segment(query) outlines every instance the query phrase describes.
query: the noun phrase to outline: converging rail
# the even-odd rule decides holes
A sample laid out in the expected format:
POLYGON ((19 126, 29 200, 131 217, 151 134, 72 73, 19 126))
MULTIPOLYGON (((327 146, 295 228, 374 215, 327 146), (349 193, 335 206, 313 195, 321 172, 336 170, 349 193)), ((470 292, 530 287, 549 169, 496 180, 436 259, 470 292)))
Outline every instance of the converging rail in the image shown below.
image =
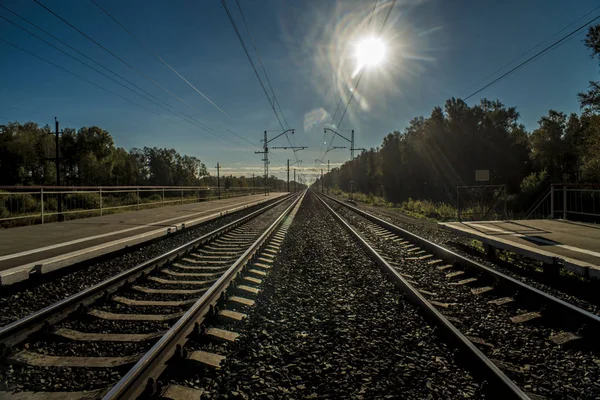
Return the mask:
MULTIPOLYGON (((417 290, 394 268, 353 228, 321 198, 323 204, 376 262, 383 271, 406 296, 409 301, 419 307, 431 321, 442 329, 444 333, 465 355, 476 367, 479 373, 483 375, 498 391, 502 398, 515 398, 526 399, 530 398, 476 347, 417 290)), ((337 202, 338 201, 326 195, 326 197, 337 202)))
MULTIPOLYGON (((183 245, 125 271, 13 323, 0 328, 0 343, 3 357, 8 363, 38 366, 59 366, 75 369, 79 367, 104 368, 117 368, 140 361, 131 373, 126 375, 128 384, 116 386, 116 393, 126 393, 125 398, 131 398, 131 391, 144 390, 145 383, 139 388, 130 386, 132 377, 138 383, 139 366, 144 366, 142 376, 155 377, 164 366, 156 365, 148 370, 148 360, 162 357, 170 351, 171 356, 175 348, 170 345, 184 340, 190 329, 202 314, 235 279, 238 273, 254 256, 272 232, 300 199, 297 195, 289 195, 183 245), (31 346, 21 346, 25 350, 13 351, 18 345, 41 335, 47 335, 77 342, 145 343, 163 337, 150 351, 150 355, 131 355, 116 357, 67 357, 30 352, 31 346), (88 333, 66 328, 53 329, 53 325, 66 320, 76 310, 76 321, 78 316, 120 323, 166 323, 180 319, 168 331, 148 333, 88 333), (291 200, 291 204, 265 229, 257 217, 291 200), (112 310, 89 307, 103 300, 111 301, 112 310), (169 296, 189 296, 193 298, 171 300, 169 296), (156 309, 164 312, 156 315, 156 309), (127 294, 116 294, 122 290, 127 294)), ((95 397, 101 396, 105 389, 98 389, 91 392, 63 393, 66 398, 75 398, 79 395, 95 397)), ((0 398, 11 393, 0 393, 0 398)))
POLYGON ((203 321, 207 317, 215 313, 215 306, 219 300, 229 297, 235 287, 240 284, 242 275, 257 257, 293 209, 298 206, 307 191, 303 191, 296 199, 229 268, 209 290, 205 292, 181 318, 173 326, 104 397, 104 400, 115 399, 132 399, 144 394, 148 396, 157 394, 160 389, 157 385, 157 379, 167 366, 168 360, 180 358, 184 346, 194 331, 199 332, 203 321))
MULTIPOLYGON (((519 379, 521 388, 532 366, 543 369, 547 375, 543 379, 535 376, 539 372, 531 371, 532 382, 553 380, 565 388, 578 379, 587 380, 598 373, 593 361, 597 345, 595 341, 600 330, 600 317, 452 251, 346 203, 322 194, 320 199, 335 216, 358 240, 409 299, 423 309, 454 341, 478 365, 490 381, 513 396, 525 398, 526 394, 503 373, 519 379), (520 365, 500 360, 497 350, 515 344, 530 352, 525 357, 532 365, 520 365), (577 357, 582 364, 581 369, 561 371, 561 364, 570 357, 577 357), (546 357, 540 353, 541 342, 552 343, 559 349, 546 357), (338 214, 326 202, 331 202, 343 215, 338 214), (480 331, 480 337, 468 336, 480 331), (492 361, 486 354, 495 356, 492 361), (539 365, 534 360, 540 357, 539 365)), ((553 388, 544 388, 553 394, 553 388)))

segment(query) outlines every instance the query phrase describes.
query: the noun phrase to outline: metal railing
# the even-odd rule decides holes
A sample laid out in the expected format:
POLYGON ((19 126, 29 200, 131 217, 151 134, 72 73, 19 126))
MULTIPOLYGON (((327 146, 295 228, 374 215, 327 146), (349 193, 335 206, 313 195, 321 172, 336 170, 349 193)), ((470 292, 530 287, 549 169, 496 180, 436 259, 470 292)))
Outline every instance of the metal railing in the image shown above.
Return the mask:
POLYGON ((143 208, 160 207, 170 205, 200 202, 260 193, 264 192, 264 187, 229 187, 231 188, 180 186, 122 186, 106 187, 86 186, 68 187, 46 186, 0 186, 0 226, 12 226, 52 222, 64 219, 70 219, 102 215, 122 211, 139 210, 143 208))
POLYGON ((600 184, 552 184, 547 192, 534 205, 527 213, 525 219, 550 219, 561 218, 566 220, 571 219, 593 222, 600 222, 600 184))

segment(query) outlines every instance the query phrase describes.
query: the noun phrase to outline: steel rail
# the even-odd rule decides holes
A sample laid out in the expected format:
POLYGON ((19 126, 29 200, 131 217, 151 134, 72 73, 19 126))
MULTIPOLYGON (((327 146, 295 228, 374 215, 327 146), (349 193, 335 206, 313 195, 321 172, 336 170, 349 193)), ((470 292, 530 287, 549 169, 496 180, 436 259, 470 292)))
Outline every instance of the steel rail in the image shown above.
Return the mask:
POLYGON ((169 360, 180 355, 185 344, 198 325, 202 323, 203 319, 212 313, 218 301, 223 298, 224 293, 234 286, 236 281, 249 264, 262 249, 286 217, 302 199, 307 191, 303 191, 294 201, 235 262, 194 304, 128 372, 104 397, 103 400, 128 399, 135 399, 143 395, 155 395, 158 389, 157 379, 167 366, 169 360))
POLYGON ((524 300, 539 305, 543 315, 555 319, 567 324, 581 336, 590 339, 595 339, 600 332, 600 316, 594 314, 553 296, 496 270, 459 254, 453 251, 390 223, 365 211, 327 195, 321 194, 325 197, 378 225, 406 239, 447 262, 457 264, 470 271, 482 274, 493 280, 498 287, 502 287, 518 293, 518 300, 524 300))
POLYGON ((264 207, 201 236, 163 254, 146 261, 118 274, 18 320, 0 328, 0 355, 6 354, 11 347, 21 342, 40 329, 48 327, 59 322, 78 309, 83 310, 102 296, 107 296, 119 288, 132 282, 144 274, 192 251, 197 247, 226 233, 272 208, 293 197, 293 193, 264 207))
POLYGON ((423 311, 425 317, 440 328, 445 336, 457 346, 465 357, 475 366, 474 372, 485 378, 494 389, 493 393, 500 398, 528 399, 530 398, 448 320, 422 295, 403 277, 370 245, 336 212, 318 195, 317 197, 332 215, 359 243, 390 279, 405 295, 406 299, 423 311))

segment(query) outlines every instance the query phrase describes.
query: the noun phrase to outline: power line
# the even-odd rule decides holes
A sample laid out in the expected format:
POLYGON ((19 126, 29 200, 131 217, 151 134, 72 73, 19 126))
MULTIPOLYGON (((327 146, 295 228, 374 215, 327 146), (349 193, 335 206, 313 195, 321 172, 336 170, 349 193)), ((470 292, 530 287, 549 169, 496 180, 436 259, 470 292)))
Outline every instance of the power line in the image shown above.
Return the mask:
MULTIPOLYGON (((332 139, 329 143, 327 148, 325 154, 321 155, 323 150, 323 146, 325 142, 326 134, 325 130, 323 137, 319 154, 319 159, 322 161, 326 154, 331 151, 332 143, 335 139, 335 135, 332 135, 332 139)), ((379 0, 375 0, 375 1, 365 28, 365 34, 368 32, 371 22, 378 5, 379 0)), ((342 104, 344 92, 346 87, 344 85, 344 91, 341 96, 330 122, 330 125, 332 125, 339 110, 341 104, 342 104)), ((384 26, 387 21, 387 18, 393 7, 393 4, 385 19, 384 26)), ((355 90, 358 85, 358 81, 356 86, 355 84, 355 90)), ((358 80, 360 82, 360 76, 358 80)), ((351 96, 353 96, 353 90, 351 96)), ((362 77, 362 71, 361 74, 362 77)), ((345 116, 345 110, 344 113, 345 116)))
POLYGON ((282 130, 286 130, 285 129, 274 106, 274 104, 271 100, 266 89, 264 84, 254 64, 246 46, 243 40, 235 22, 230 12, 225 0, 221 0, 222 5, 237 36, 240 42, 254 72, 262 88, 264 93, 267 98, 276 117, 282 130))
POLYGON ((550 39, 574 24, 578 21, 586 17, 591 14, 596 10, 600 9, 599 5, 584 15, 580 17, 575 21, 570 23, 553 34, 549 37, 540 42, 517 57, 496 70, 485 77, 475 84, 471 86, 468 90, 470 90, 480 85, 495 75, 520 59, 531 52, 535 49, 539 47, 550 39))
MULTIPOLYGON (((23 21, 34 27, 47 35, 56 41, 60 43, 88 60, 112 74, 118 77, 132 86, 158 101, 160 101, 164 104, 160 99, 143 89, 138 86, 134 83, 115 72, 114 71, 88 56, 72 46, 58 38, 51 33, 45 30, 39 26, 5 6, 0 3, 0 7, 4 9, 23 21)), ((17 25, 14 22, 8 21, 15 25, 17 25)))
POLYGON ((264 74, 266 78, 267 82, 272 94, 273 100, 277 106, 286 126, 289 128, 289 124, 288 124, 284 114, 278 101, 273 88, 270 80, 259 53, 248 24, 242 11, 241 6, 238 0, 236 0, 236 3, 244 24, 249 36, 255 52, 264 74))
MULTIPOLYGON (((91 65, 77 58, 61 49, 25 28, 1 15, 0 18, 24 31, 25 32, 43 42, 53 48, 92 70, 130 91, 146 100, 151 102, 157 106, 179 118, 181 118, 187 122, 197 126, 222 139, 227 141, 228 139, 218 132, 202 123, 198 121, 194 118, 186 114, 178 112, 186 118, 183 118, 170 109, 165 107, 153 100, 137 92, 91 65)), ((160 101, 168 107, 168 105, 159 99, 156 99, 160 101)), ((170 122, 176 122, 170 119, 169 119, 170 122)), ((144 107, 143 107, 145 110, 150 111, 144 107)), ((90 61, 94 62, 96 61, 92 60, 90 61)), ((119 97, 123 98, 125 97, 119 96, 119 97)), ((139 106, 141 105, 134 103, 139 106)), ((131 102, 128 98, 127 100, 131 102)))
POLYGON ((192 106, 184 100, 179 97, 136 68, 107 48, 92 38, 59 15, 43 4, 38 0, 32 0, 37 4, 79 33, 102 49, 110 54, 122 63, 150 82, 176 99, 183 104, 200 114, 206 115, 200 111, 192 106))
POLYGON ((472 93, 463 99, 465 101, 479 93, 494 84, 511 74, 540 56, 556 47, 559 44, 583 29, 587 26, 600 18, 600 16, 597 16, 561 38, 550 45, 546 47, 534 55, 510 70, 491 82, 472 93))
MULTIPOLYGON (((277 105, 280 113, 288 129, 289 129, 289 125, 278 101, 269 77, 265 67, 260 56, 258 49, 254 40, 248 24, 246 20, 240 4, 238 0, 236 1, 237 6, 249 36, 255 52, 264 74, 268 85, 271 90, 273 101, 272 106, 274 102, 277 105)), ((293 146, 290 140, 288 135, 286 134, 286 138, 290 146, 293 146)), ((298 160, 296 153, 294 153, 295 160, 298 160)))
MULTIPOLYGON (((185 113, 179 112, 183 117, 177 114, 172 110, 163 106, 150 98, 146 97, 89 64, 77 58, 61 49, 20 25, 0 15, 0 18, 8 22, 67 56, 98 73, 103 76, 146 100, 151 102, 166 111, 185 121, 203 129, 221 139, 227 141, 231 141, 219 132, 211 128, 185 113)), ((54 36, 49 34, 54 39, 68 47, 79 54, 85 57, 95 64, 101 65, 76 49, 63 42, 54 36)), ((17 14, 4 6, 0 5, 3 8, 47 34, 47 32, 17 14)), ((165 116, 155 113, 144 107, 111 91, 110 93, 118 96, 152 113, 166 118, 165 116)), ((108 68, 104 67, 110 72, 136 87, 137 86, 108 68)), ((139 87, 137 88, 150 96, 156 98, 139 87)), ((157 98, 157 100, 164 104, 165 106, 170 107, 168 104, 157 98)), ((177 123, 177 122, 167 118, 169 121, 177 123)), ((238 136, 233 131, 232 134, 238 136)), ((18 48, 24 51, 24 49, 18 48)))
MULTIPOLYGON (((358 87, 364 72, 364 67, 363 67, 358 78, 355 86, 351 93, 350 97, 347 103, 341 118, 337 126, 340 127, 345 116, 349 106, 353 99, 355 93, 358 87)), ((380 31, 380 35, 382 33, 387 23, 389 17, 394 6, 397 0, 393 0, 391 6, 390 6, 382 24, 380 31)))
POLYGON ((199 90, 190 82, 161 57, 146 45, 135 35, 105 9, 98 4, 95 0, 89 0, 117 24, 126 32, 132 37, 138 41, 145 49, 151 53, 160 61, 165 65, 191 87, 195 91, 199 94, 218 110, 225 115, 229 117, 227 113, 213 102, 212 100, 199 90))
POLYGON ((7 40, 0 36, 0 41, 1 41, 9 45, 34 57, 59 69, 83 81, 129 102, 153 114, 166 118, 172 122, 176 122, 165 116, 148 109, 145 107, 112 91, 99 85, 94 82, 87 79, 55 63, 33 53, 7 40))

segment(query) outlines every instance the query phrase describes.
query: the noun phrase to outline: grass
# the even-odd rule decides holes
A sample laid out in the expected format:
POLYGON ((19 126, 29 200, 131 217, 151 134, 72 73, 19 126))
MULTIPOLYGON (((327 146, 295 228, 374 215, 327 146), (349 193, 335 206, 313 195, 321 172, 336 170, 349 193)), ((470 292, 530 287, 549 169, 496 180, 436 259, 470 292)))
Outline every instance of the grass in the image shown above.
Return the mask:
MULTIPOLYGON (((427 200, 421 200, 409 199, 399 204, 392 203, 387 201, 383 198, 372 194, 354 193, 351 200, 373 206, 380 206, 393 209, 415 218, 436 221, 447 221, 456 220, 457 216, 457 211, 455 207, 446 203, 437 203, 427 200)), ((332 189, 331 193, 338 196, 345 197, 349 197, 349 194, 338 189, 332 189)))

